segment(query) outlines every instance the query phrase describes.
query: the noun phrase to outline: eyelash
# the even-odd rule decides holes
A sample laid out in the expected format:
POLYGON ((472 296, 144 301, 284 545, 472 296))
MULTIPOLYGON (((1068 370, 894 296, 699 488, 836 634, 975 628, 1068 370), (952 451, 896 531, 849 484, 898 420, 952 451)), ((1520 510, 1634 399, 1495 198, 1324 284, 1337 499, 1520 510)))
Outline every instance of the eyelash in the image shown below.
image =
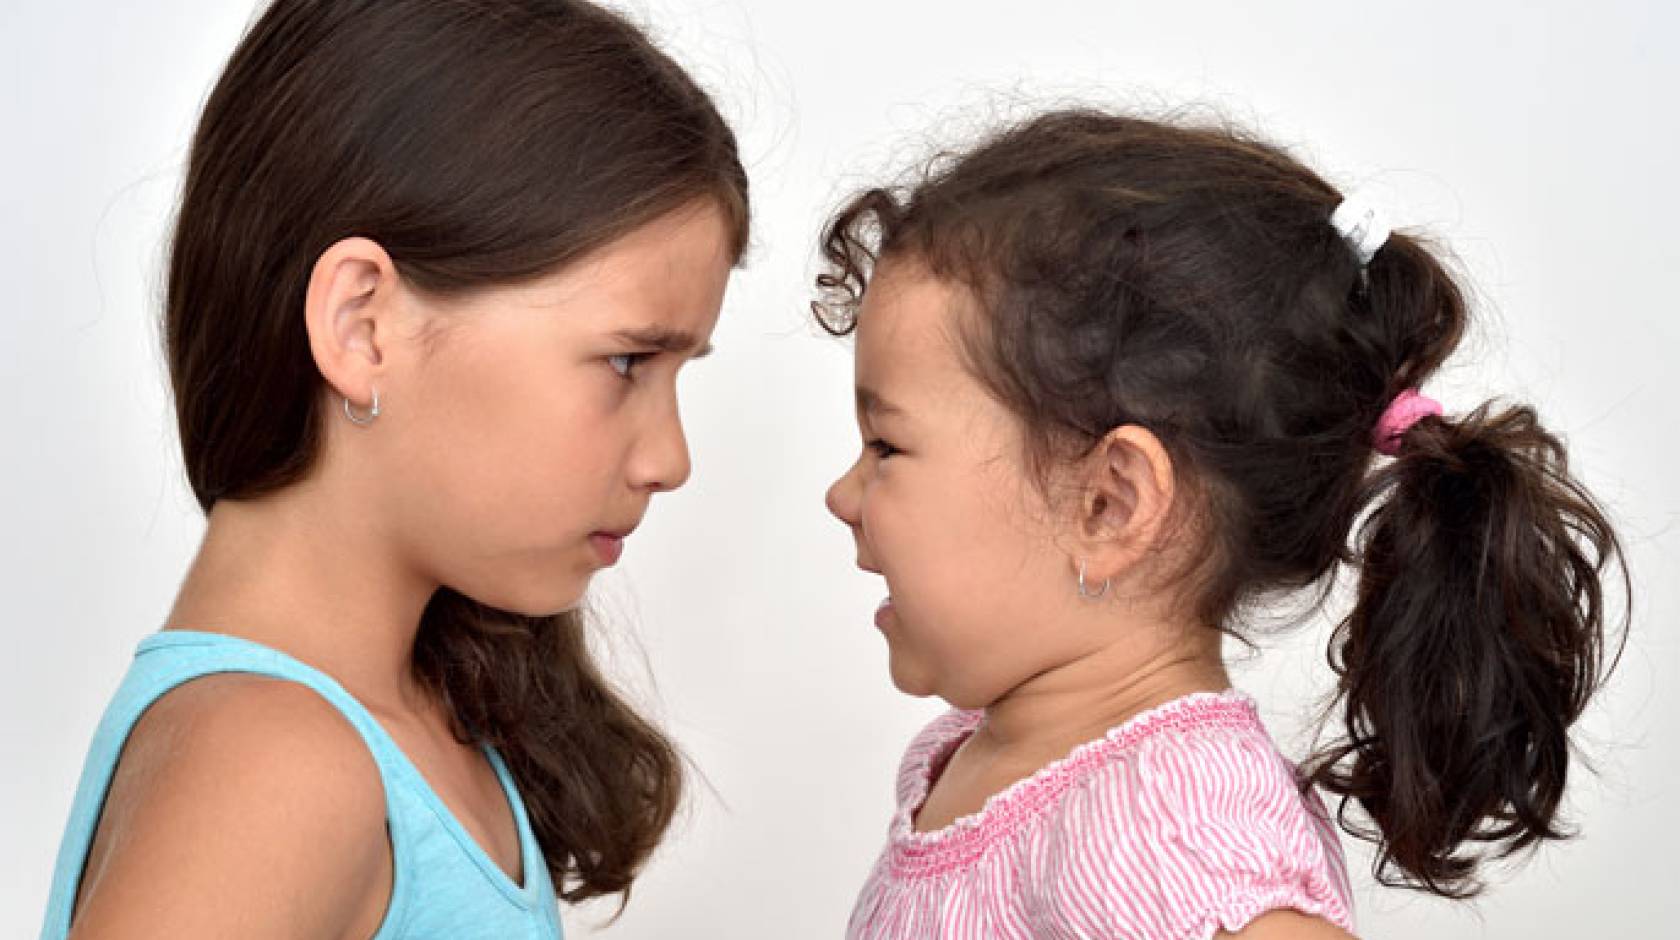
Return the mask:
POLYGON ((868 441, 866 446, 875 452, 879 459, 885 459, 903 452, 884 439, 877 438, 868 441))
POLYGON ((633 378, 634 367, 649 358, 653 354, 645 353, 627 353, 607 357, 609 365, 621 378, 628 379, 633 378), (617 360, 625 360, 626 364, 621 371, 617 364, 617 360))

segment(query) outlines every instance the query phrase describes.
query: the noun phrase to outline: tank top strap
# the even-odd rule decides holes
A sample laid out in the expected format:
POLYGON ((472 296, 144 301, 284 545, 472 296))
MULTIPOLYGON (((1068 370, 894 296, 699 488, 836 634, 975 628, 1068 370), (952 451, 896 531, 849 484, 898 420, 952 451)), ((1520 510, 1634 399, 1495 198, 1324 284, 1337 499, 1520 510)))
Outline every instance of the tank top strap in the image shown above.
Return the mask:
POLYGON ((187 681, 217 673, 255 674, 300 683, 314 690, 343 714, 365 742, 378 767, 387 807, 386 817, 393 845, 393 862, 400 870, 410 836, 398 795, 416 786, 410 775, 418 775, 394 741, 369 711, 330 676, 284 653, 259 643, 225 634, 184 630, 167 630, 148 635, 138 645, 133 662, 94 733, 56 863, 43 936, 67 933, 82 873, 121 752, 135 724, 156 700, 187 681))
POLYGON ((278 650, 247 639, 224 634, 183 630, 166 630, 148 636, 140 642, 135 655, 136 672, 143 677, 156 676, 152 682, 141 682, 133 703, 135 719, 159 697, 188 680, 212 674, 229 672, 253 674, 295 682, 309 687, 335 707, 357 731, 375 759, 387 788, 393 783, 409 785, 410 764, 390 735, 365 707, 330 676, 278 650))

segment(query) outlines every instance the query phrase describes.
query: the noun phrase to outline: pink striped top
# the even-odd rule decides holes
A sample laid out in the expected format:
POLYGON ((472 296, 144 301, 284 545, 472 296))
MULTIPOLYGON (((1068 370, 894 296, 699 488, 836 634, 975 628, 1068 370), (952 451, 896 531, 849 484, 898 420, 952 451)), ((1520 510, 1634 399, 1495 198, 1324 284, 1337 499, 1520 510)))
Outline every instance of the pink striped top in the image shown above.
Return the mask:
POLYGON ((912 742, 901 764, 888 843, 873 868, 850 918, 848 940, 1055 938, 1150 940, 1205 940, 1221 929, 1235 933, 1268 909, 1292 908, 1352 930, 1351 894, 1337 832, 1316 794, 1301 795, 1293 766, 1277 751, 1260 721, 1254 701, 1241 691, 1196 692, 1144 712, 988 799, 981 810, 932 833, 914 832, 911 821, 952 752, 985 718, 982 710, 951 710, 928 725, 912 742))

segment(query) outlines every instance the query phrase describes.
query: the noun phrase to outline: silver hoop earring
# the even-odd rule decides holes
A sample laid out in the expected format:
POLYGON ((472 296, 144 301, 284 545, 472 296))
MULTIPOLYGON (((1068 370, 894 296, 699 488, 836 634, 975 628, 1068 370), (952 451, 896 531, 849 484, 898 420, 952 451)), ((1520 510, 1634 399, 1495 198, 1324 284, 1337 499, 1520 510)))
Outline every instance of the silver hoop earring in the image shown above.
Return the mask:
POLYGON ((1105 579, 1100 589, 1093 594, 1087 589, 1086 574, 1086 562, 1081 560, 1079 566, 1077 588, 1079 596, 1088 599, 1096 599, 1102 597, 1110 587, 1111 579, 1105 579))
POLYGON ((343 398, 343 411, 347 419, 356 425, 365 427, 371 425, 380 414, 379 394, 375 388, 372 392, 372 401, 370 409, 366 417, 358 417, 353 411, 351 402, 347 396, 343 398))

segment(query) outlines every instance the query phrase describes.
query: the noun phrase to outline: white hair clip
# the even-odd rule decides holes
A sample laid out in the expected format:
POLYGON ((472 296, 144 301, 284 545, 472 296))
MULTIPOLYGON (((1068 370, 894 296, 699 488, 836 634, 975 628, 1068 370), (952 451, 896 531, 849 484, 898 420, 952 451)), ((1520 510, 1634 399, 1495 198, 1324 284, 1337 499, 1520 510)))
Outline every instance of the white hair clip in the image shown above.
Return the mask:
POLYGON ((1364 193, 1356 192, 1343 199, 1331 216, 1330 221, 1358 257, 1361 268, 1367 265, 1375 254, 1387 242, 1392 230, 1380 209, 1364 193))

